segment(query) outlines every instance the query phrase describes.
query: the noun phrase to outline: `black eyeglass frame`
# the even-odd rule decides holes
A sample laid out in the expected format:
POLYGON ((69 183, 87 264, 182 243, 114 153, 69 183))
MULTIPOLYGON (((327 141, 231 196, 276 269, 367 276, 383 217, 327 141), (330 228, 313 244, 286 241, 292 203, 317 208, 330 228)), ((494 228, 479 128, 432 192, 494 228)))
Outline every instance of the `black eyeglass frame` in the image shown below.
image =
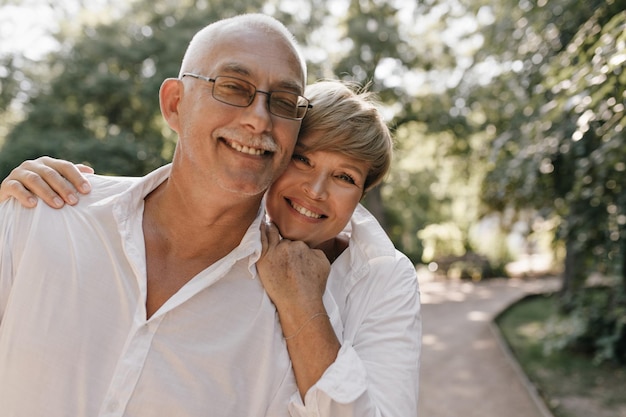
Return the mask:
POLYGON ((215 96, 215 88, 212 88, 211 93, 213 98, 222 103, 241 108, 249 107, 253 102, 258 92, 259 93, 267 95, 267 103, 269 112, 278 117, 290 120, 300 121, 306 116, 307 110, 313 107, 313 106, 306 97, 292 92, 279 90, 275 91, 266 91, 258 90, 255 85, 245 80, 236 77, 228 76, 218 76, 212 78, 197 74, 188 72, 186 72, 181 75, 181 79, 186 76, 202 80, 211 83, 215 86, 215 83, 218 78, 223 78, 236 80, 252 87, 254 91, 250 96, 248 104, 244 105, 234 104, 223 99, 215 96), (297 105, 296 108, 304 108, 303 115, 300 117, 290 117, 275 113, 272 109, 271 98, 273 93, 284 93, 293 95, 297 97, 297 101, 301 102, 302 99, 306 104, 297 105))

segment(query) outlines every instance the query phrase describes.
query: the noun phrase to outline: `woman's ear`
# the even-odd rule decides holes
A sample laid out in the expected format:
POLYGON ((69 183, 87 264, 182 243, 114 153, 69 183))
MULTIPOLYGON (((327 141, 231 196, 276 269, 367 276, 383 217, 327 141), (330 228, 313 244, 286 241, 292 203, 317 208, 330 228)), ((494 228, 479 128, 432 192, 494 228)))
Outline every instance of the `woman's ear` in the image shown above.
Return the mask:
POLYGON ((175 78, 167 78, 162 84, 159 93, 160 106, 162 115, 170 127, 170 128, 179 133, 180 120, 179 119, 179 106, 184 90, 184 88, 182 80, 175 78))

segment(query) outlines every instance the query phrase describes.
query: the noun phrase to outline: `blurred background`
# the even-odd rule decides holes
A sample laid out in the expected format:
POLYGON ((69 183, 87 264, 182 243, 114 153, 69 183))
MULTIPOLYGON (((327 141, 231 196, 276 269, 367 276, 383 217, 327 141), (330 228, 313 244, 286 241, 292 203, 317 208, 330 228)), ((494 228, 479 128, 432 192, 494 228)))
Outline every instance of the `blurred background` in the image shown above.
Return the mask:
POLYGON ((376 215, 398 248, 412 259, 421 273, 475 282, 493 277, 525 277, 558 276, 562 283, 558 298, 559 312, 575 324, 560 327, 562 345, 585 351, 595 362, 626 363, 626 143, 624 139, 626 91, 626 0, 264 0, 0 0, 0 178, 25 159, 48 155, 90 164, 100 174, 141 175, 170 161, 176 139, 160 117, 157 92, 164 77, 177 77, 179 63, 192 34, 211 21, 243 12, 263 12, 279 18, 297 36, 308 62, 310 83, 322 78, 339 78, 360 82, 379 94, 384 114, 395 135, 397 151, 392 171, 384 184, 367 195, 364 204, 376 215), (589 284, 603 290, 590 296, 589 284))

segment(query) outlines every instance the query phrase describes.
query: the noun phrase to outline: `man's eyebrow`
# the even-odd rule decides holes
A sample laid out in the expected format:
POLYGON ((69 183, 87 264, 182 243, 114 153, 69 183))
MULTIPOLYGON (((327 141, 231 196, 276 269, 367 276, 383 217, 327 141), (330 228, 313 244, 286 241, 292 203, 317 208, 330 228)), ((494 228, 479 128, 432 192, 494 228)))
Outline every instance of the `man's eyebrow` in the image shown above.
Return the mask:
MULTIPOLYGON (((239 63, 233 62, 231 63, 227 63, 218 68, 218 76, 220 72, 224 72, 245 77, 249 78, 253 75, 251 71, 245 66, 239 63)), ((302 85, 294 81, 290 80, 281 80, 271 91, 281 90, 292 91, 301 94, 303 89, 302 85)))
POLYGON ((218 72, 226 72, 234 74, 248 77, 252 75, 249 69, 242 65, 238 63, 227 63, 218 68, 218 72))

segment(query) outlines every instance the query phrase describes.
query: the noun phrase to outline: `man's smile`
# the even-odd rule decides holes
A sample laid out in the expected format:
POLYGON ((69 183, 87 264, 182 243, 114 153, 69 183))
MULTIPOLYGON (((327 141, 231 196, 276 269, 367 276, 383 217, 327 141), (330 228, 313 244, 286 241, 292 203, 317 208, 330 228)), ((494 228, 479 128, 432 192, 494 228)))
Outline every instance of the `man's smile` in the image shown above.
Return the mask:
POLYGON ((257 156, 265 155, 270 153, 270 151, 265 150, 244 145, 231 141, 224 139, 224 142, 228 145, 233 149, 239 152, 250 155, 257 156))

